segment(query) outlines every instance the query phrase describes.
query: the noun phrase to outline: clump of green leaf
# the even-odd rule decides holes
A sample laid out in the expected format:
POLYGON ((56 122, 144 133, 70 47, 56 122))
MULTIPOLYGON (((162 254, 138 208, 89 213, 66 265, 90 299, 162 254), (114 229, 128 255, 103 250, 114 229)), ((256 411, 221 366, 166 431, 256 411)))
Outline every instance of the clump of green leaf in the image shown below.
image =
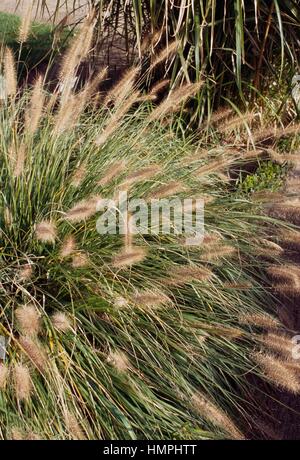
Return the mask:
MULTIPOLYGON (((260 339, 269 330, 282 327, 275 316, 277 300, 266 284, 265 268, 278 259, 278 246, 269 241, 268 227, 261 225, 261 206, 247 198, 229 196, 230 182, 226 170, 245 156, 245 152, 233 150, 227 146, 203 148, 205 137, 198 146, 189 139, 178 138, 167 126, 168 117, 196 92, 199 84, 185 86, 151 110, 135 85, 137 69, 133 69, 101 100, 97 94, 97 85, 105 76, 105 71, 97 75, 76 93, 71 84, 81 61, 86 58, 92 43, 93 18, 88 17, 81 31, 74 39, 60 69, 60 84, 54 94, 47 94, 41 76, 31 88, 18 93, 12 53, 6 49, 4 61, 7 96, 0 106, 0 173, 2 188, 0 199, 1 251, 0 258, 0 333, 6 338, 8 358, 0 367, 0 438, 86 439, 112 439, 245 438, 253 408, 246 400, 252 390, 251 374, 295 392, 297 387, 275 378, 266 361, 252 354, 254 348, 267 349, 260 339), (97 206, 104 199, 112 199, 126 189, 130 200, 201 198, 205 204, 205 237, 195 245, 186 244, 186 235, 173 233, 99 234, 96 227, 100 214, 97 206)), ((277 359, 279 368, 288 369, 285 356, 277 359)), ((275 227, 281 223, 267 217, 263 218, 275 227)), ((130 217, 120 214, 130 230, 130 217)))

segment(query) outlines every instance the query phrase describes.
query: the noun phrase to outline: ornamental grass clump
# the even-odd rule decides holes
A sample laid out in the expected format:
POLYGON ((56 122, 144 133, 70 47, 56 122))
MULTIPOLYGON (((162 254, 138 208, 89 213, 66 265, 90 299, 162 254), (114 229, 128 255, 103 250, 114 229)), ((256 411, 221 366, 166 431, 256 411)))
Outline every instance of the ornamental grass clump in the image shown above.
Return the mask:
MULTIPOLYGON (((222 149, 218 151, 208 146, 206 155, 191 163, 182 161, 193 156, 198 147, 188 139, 179 138, 162 125, 160 117, 179 106, 179 92, 171 105, 164 102, 152 112, 149 103, 138 103, 139 90, 129 82, 126 95, 118 86, 118 104, 106 106, 104 100, 95 107, 93 97, 86 99, 74 122, 60 125, 57 120, 69 109, 66 94, 57 94, 57 103, 49 106, 54 94, 48 94, 40 76, 34 86, 16 94, 13 81, 9 86, 9 96, 0 109, 0 172, 2 187, 0 200, 1 244, 0 265, 1 335, 5 337, 7 346, 6 361, 0 367, 0 436, 4 439, 29 436, 44 439, 179 439, 245 438, 252 413, 245 401, 251 389, 249 374, 255 374, 257 383, 263 379, 298 392, 297 382, 288 386, 270 367, 269 342, 274 336, 257 337, 262 327, 281 327, 275 315, 278 300, 266 284, 265 270, 271 263, 258 259, 252 237, 268 239, 268 225, 262 225, 261 204, 228 192, 229 183, 220 179, 218 161, 224 170, 235 163, 236 158, 222 149), (167 233, 99 234, 97 230, 102 200, 112 200, 125 188, 129 199, 144 199, 147 206, 152 198, 204 198, 206 238, 195 245, 186 244, 185 234, 167 233), (21 145, 25 154, 17 174, 11 156, 21 145), (45 102, 42 108, 37 99, 37 91, 45 102), (260 355, 257 347, 266 351, 260 355), (256 334, 250 331, 257 325, 256 334)), ((71 53, 62 64, 61 79, 65 80, 77 68, 71 53)), ((88 49, 79 50, 79 38, 73 46, 81 61, 88 49)), ((4 57, 6 65, 16 68, 8 50, 4 57)), ((190 85, 182 93, 184 102, 192 94, 190 85)), ((269 216, 264 220, 275 226, 280 224, 269 216)), ((76 91, 68 89, 71 100, 76 100, 76 91)), ((129 219, 117 208, 123 220, 129 219)))

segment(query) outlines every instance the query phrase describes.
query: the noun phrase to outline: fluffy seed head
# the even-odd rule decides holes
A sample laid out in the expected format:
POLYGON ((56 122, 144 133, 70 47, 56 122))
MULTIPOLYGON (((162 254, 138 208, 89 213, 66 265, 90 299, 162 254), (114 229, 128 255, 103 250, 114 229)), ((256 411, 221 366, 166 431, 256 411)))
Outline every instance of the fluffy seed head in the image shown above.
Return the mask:
POLYGON ((85 252, 78 252, 74 254, 72 258, 72 267, 75 268, 83 268, 89 265, 90 262, 88 256, 85 252))
POLYGON ((171 181, 171 182, 156 189, 151 192, 148 197, 150 199, 158 199, 163 198, 169 196, 175 195, 184 191, 184 188, 182 183, 178 181, 171 181))
POLYGON ((33 5, 33 2, 30 2, 28 5, 24 15, 22 17, 18 36, 18 40, 21 44, 27 41, 29 35, 31 23, 31 17, 33 5))
POLYGON ((71 322, 67 315, 65 313, 61 312, 57 312, 52 315, 52 323, 55 328, 56 329, 60 332, 66 333, 67 332, 72 328, 71 322))
POLYGON ((6 387, 8 375, 8 368, 5 364, 1 364, 0 362, 0 390, 4 390, 6 387))
POLYGON ((214 275, 208 268, 200 266, 192 266, 184 265, 182 266, 173 268, 169 270, 168 275, 168 279, 165 280, 166 284, 169 285, 179 286, 196 281, 208 281, 214 275))
POLYGON ((191 400, 192 406, 197 413, 202 417, 224 430, 231 438, 239 440, 244 439, 243 433, 241 433, 227 414, 213 403, 206 397, 200 393, 197 393, 192 396, 191 400))
POLYGON ((127 356, 124 352, 118 351, 113 351, 115 352, 110 352, 107 358, 107 362, 108 362, 114 366, 119 372, 126 372, 130 367, 130 363, 127 356))
POLYGON ((76 249, 76 243, 75 238, 71 235, 69 236, 68 236, 64 239, 63 244, 60 250, 60 257, 65 258, 69 257, 73 254, 76 249))
POLYGON ((298 377, 295 372, 286 365, 286 361, 277 358, 272 355, 259 353, 255 353, 253 356, 254 361, 259 365, 264 372, 266 376, 272 383, 281 388, 287 390, 292 393, 300 393, 300 383, 298 377))
POLYGON ((15 96, 17 92, 17 83, 16 66, 14 56, 12 51, 10 48, 6 48, 4 58, 4 75, 5 79, 6 91, 7 96, 15 96))
POLYGON ((107 169, 103 177, 98 183, 98 185, 103 186, 104 186, 113 180, 116 176, 120 174, 124 171, 126 164, 125 160, 120 160, 122 161, 117 161, 111 164, 107 169))
POLYGON ((270 329, 275 329, 279 327, 280 327, 280 321, 275 318, 269 315, 261 313, 255 313, 251 314, 244 314, 240 315, 239 320, 240 323, 243 324, 251 325, 263 328, 270 329))
POLYGON ((292 341, 292 338, 285 335, 283 335, 272 333, 268 333, 267 335, 261 336, 258 337, 259 341, 263 343, 266 347, 285 356, 289 358, 292 356, 292 352, 294 345, 292 341))
POLYGON ((26 336, 21 336, 19 339, 20 346, 30 360, 39 371, 42 372, 46 369, 47 363, 47 356, 42 346, 38 341, 26 336))
POLYGON ((28 264, 25 265, 19 269, 18 276, 19 281, 29 281, 32 277, 33 273, 33 269, 32 265, 28 264))
POLYGON ((30 336, 37 336, 40 331, 41 325, 40 316, 36 308, 33 304, 30 304, 17 308, 15 313, 19 328, 23 335, 30 336))
POLYGON ((42 76, 39 76, 35 83, 32 93, 31 100, 28 108, 26 112, 25 121, 25 128, 27 133, 34 134, 38 127, 42 117, 45 99, 45 95, 43 89, 43 80, 42 76))
POLYGON ((66 213, 66 219, 71 222, 75 223, 88 219, 93 216, 96 212, 96 207, 97 201, 95 198, 91 198, 91 199, 83 201, 82 201, 77 204, 66 213))
POLYGON ((20 364, 15 364, 13 371, 14 375, 14 387, 17 399, 20 400, 28 401, 30 397, 32 390, 32 383, 29 370, 27 366, 20 364))
POLYGON ((118 268, 125 268, 130 266, 134 264, 137 264, 141 262, 145 259, 147 254, 145 249, 141 247, 135 247, 133 246, 129 248, 126 248, 113 258, 113 267, 118 268))
POLYGON ((67 410, 64 415, 66 427, 69 433, 75 441, 76 440, 85 440, 86 438, 82 428, 77 419, 73 413, 67 410))
POLYGON ((169 297, 162 293, 155 292, 149 291, 146 291, 138 293, 137 294, 133 296, 133 301, 136 305, 140 306, 144 306, 148 308, 155 307, 159 307, 169 303, 171 303, 171 301, 169 297))
POLYGON ((36 236, 39 241, 44 242, 54 243, 56 238, 57 233, 55 224, 53 222, 44 220, 45 221, 42 221, 36 225, 36 236))

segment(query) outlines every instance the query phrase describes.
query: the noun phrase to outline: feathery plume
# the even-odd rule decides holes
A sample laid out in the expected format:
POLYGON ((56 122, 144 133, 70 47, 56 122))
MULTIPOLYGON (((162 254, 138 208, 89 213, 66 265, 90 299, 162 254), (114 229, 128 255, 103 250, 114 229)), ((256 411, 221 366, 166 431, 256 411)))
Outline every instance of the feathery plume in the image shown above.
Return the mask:
POLYGON ((104 105, 108 105, 112 101, 114 101, 116 106, 122 103, 131 92, 133 90, 136 79, 140 71, 140 66, 136 66, 128 70, 118 83, 110 90, 106 96, 104 101, 104 105))
POLYGON ((237 249, 233 247, 228 245, 213 245, 206 247, 204 246, 203 254, 202 252, 201 255, 201 260, 208 261, 208 262, 213 261, 215 261, 225 257, 229 257, 235 254, 237 249))
POLYGON ((132 106, 138 99, 140 94, 139 91, 134 91, 131 96, 127 99, 113 112, 101 134, 96 137, 95 144, 100 147, 104 145, 112 134, 118 129, 123 118, 132 106))
POLYGON ((68 410, 66 410, 64 414, 64 416, 66 427, 68 431, 74 440, 84 440, 87 438, 86 437, 80 424, 74 414, 68 410))
POLYGON ((286 243, 289 247, 297 249, 300 247, 300 233, 299 231, 289 230, 283 230, 281 233, 281 238, 282 242, 286 243))
POLYGON ((282 265, 280 266, 274 265, 267 269, 268 273, 272 276, 272 278, 282 281, 286 282, 284 284, 274 286, 278 289, 280 289, 284 292, 286 289, 286 292, 292 292, 296 293, 300 292, 300 268, 295 265, 282 265))
POLYGON ((28 109, 27 108, 25 119, 25 128, 27 133, 34 134, 36 131, 39 125, 43 112, 45 97, 43 89, 43 79, 41 74, 36 81, 34 85, 31 98, 28 109))
POLYGON ((18 325, 20 330, 24 335, 31 336, 37 336, 40 331, 41 326, 41 322, 40 315, 36 308, 33 304, 30 304, 17 308, 15 313, 18 325))
POLYGON ((15 364, 13 371, 14 375, 14 387, 17 399, 21 401, 24 400, 24 401, 28 401, 30 397, 33 388, 32 387, 32 381, 31 379, 29 370, 27 366, 20 364, 15 364))
POLYGON ((281 354, 287 356, 285 357, 290 357, 292 356, 292 352, 294 345, 292 341, 292 338, 285 335, 283 335, 272 333, 265 334, 267 335, 257 337, 259 341, 263 343, 266 347, 281 354))
POLYGON ((185 189, 182 183, 178 181, 172 181, 167 184, 162 186, 155 189, 148 195, 148 199, 158 199, 163 198, 169 196, 175 195, 184 191, 185 189))
POLYGON ((161 50, 161 51, 158 55, 154 55, 154 59, 152 61, 149 71, 151 71, 158 65, 162 62, 171 57, 176 53, 179 45, 179 41, 175 40, 173 42, 161 50))
POLYGON ((7 47, 5 50, 4 61, 4 75, 5 79, 6 91, 7 96, 15 96, 17 92, 17 79, 16 68, 15 59, 13 53, 11 49, 7 47))
POLYGON ((18 278, 20 282, 29 281, 32 277, 33 273, 33 269, 32 265, 28 264, 25 265, 19 269, 18 274, 18 278))
POLYGON ((127 176, 123 184, 121 185, 130 185, 139 181, 142 181, 152 177, 160 172, 161 172, 161 168, 158 164, 154 164, 147 167, 143 168, 140 169, 127 176))
POLYGON ((202 129, 206 129, 213 125, 218 125, 218 123, 222 122, 226 119, 233 114, 232 108, 221 108, 213 113, 211 117, 201 126, 200 127, 201 131, 202 129))
POLYGON ((46 369, 47 365, 47 360, 48 362, 47 356, 42 346, 38 341, 26 336, 21 336, 19 339, 19 344, 22 349, 26 354, 27 356, 38 370, 42 372, 46 369))
POLYGON ((78 252, 74 254, 72 258, 72 267, 75 268, 83 268, 88 266, 90 262, 88 256, 85 252, 78 252))
POLYGON ((284 251, 283 248, 276 243, 272 241, 263 238, 257 241, 257 243, 260 244, 256 246, 255 249, 256 254, 266 256, 273 257, 282 255, 284 251))
POLYGON ((8 368, 5 364, 1 364, 0 362, 0 390, 5 390, 7 382, 8 376, 8 368))
POLYGON ((33 2, 29 2, 29 4, 22 18, 19 31, 18 38, 19 43, 21 44, 27 41, 29 35, 31 23, 31 18, 33 6, 33 2))
POLYGON ((66 213, 66 219, 71 222, 74 223, 80 222, 84 220, 86 220, 93 216, 96 212, 97 211, 96 207, 98 199, 96 197, 92 197, 92 198, 82 201, 78 203, 66 213))
POLYGON ((171 92, 169 96, 156 107, 148 117, 148 121, 151 122, 161 119, 167 115, 171 112, 173 113, 177 111, 181 106, 185 102, 199 91, 203 84, 203 82, 198 82, 196 83, 192 83, 178 88, 171 92))
POLYGON ((198 168, 197 170, 192 173, 198 176, 202 176, 214 173, 216 174, 226 167, 228 167, 233 161, 232 159, 224 158, 218 158, 217 160, 211 161, 207 164, 198 168))
POLYGON ((19 177, 22 173, 23 172, 26 159, 26 148, 25 144, 22 143, 17 150, 15 157, 15 161, 13 173, 14 177, 19 177))
POLYGON ((297 124, 293 124, 288 127, 276 129, 276 127, 267 128, 259 131, 253 136, 253 139, 254 143, 258 143, 264 141, 266 141, 272 139, 280 139, 280 138, 289 136, 294 134, 298 134, 300 130, 300 125, 298 122, 297 124))
POLYGON ((171 299, 166 295, 164 293, 148 291, 144 291, 136 294, 133 297, 133 303, 139 306, 143 306, 151 308, 152 307, 159 307, 171 303, 171 299))
POLYGON ((127 248, 123 249, 120 253, 113 258, 113 267, 118 268, 125 268, 130 266, 134 264, 137 264, 141 262, 146 258, 147 254, 145 248, 139 247, 130 247, 132 248, 127 248))
POLYGON ((168 79, 164 79, 166 80, 158 81, 150 90, 149 95, 154 96, 156 97, 158 93, 160 93, 170 82, 170 80, 168 79))
POLYGON ((295 372, 286 365, 286 361, 277 358, 272 355, 259 353, 254 353, 253 356, 254 361, 257 363, 264 372, 266 377, 275 385, 288 391, 295 394, 300 392, 300 385, 298 377, 295 372))
POLYGON ((110 352, 107 358, 107 362, 114 366, 118 372, 125 372, 130 369, 130 364, 129 360, 127 356, 124 352, 120 351, 113 351, 115 352, 110 352))
POLYGON ((225 133, 230 130, 233 130, 240 127, 240 126, 252 121, 255 117, 255 113, 247 113, 244 115, 237 115, 230 120, 227 121, 223 126, 219 127, 218 126, 218 130, 222 133, 225 133))
POLYGON ((192 406, 199 415, 225 431, 231 438, 239 440, 244 439, 243 433, 241 433, 227 414, 213 403, 206 397, 198 392, 192 396, 191 401, 192 406))
POLYGON ((57 231, 56 230, 55 224, 53 222, 44 220, 45 221, 42 221, 36 225, 36 237, 39 241, 43 242, 47 242, 54 243, 56 238, 57 231))
POLYGON ((107 185, 108 183, 112 181, 115 177, 123 172, 126 166, 126 164, 125 160, 120 160, 122 161, 117 161, 111 164, 107 169, 102 179, 98 181, 98 185, 103 186, 107 185))
POLYGON ((193 281, 206 281, 210 280, 213 274, 210 270, 205 267, 182 265, 184 266, 175 267, 169 270, 168 275, 168 279, 165 280, 166 285, 170 285, 179 286, 189 283, 193 281))
POLYGON ((12 225, 13 221, 13 217, 11 212, 9 208, 7 207, 5 207, 4 210, 4 220, 5 224, 9 227, 12 225))
POLYGON ((60 254, 59 252, 61 258, 67 258, 71 256, 74 252, 76 249, 76 241, 74 237, 75 236, 69 235, 64 239, 63 244, 60 250, 60 254))
POLYGON ((10 440, 21 441, 21 440, 25 440, 25 435, 23 431, 20 428, 12 426, 10 430, 10 440))
POLYGON ((243 314, 239 316, 239 322, 242 324, 251 325, 263 328, 270 329, 277 329, 281 325, 279 321, 275 318, 269 315, 261 313, 255 313, 251 314, 243 314))
MULTIPOLYGON (((86 57, 90 51, 92 42, 95 22, 93 17, 94 13, 92 12, 91 16, 87 16, 83 23, 81 28, 75 37, 64 58, 62 64, 60 71, 60 78, 65 84, 69 80, 73 78, 79 65, 86 57)), ((69 93, 69 90, 66 92, 69 93)))
POLYGON ((71 181, 71 185, 72 185, 75 187, 79 187, 84 179, 86 175, 86 168, 85 164, 81 164, 81 165, 77 167, 72 177, 71 181))
POLYGON ((66 314, 62 312, 57 312, 52 315, 52 323, 55 329, 56 329, 60 332, 66 333, 67 332, 72 329, 71 321, 70 320, 66 314))

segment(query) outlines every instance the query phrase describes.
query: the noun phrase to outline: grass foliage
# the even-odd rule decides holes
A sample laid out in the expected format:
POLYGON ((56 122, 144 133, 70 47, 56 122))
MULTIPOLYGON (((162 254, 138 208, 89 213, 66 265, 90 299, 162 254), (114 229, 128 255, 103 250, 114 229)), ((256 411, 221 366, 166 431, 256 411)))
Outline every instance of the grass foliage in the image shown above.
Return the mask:
MULTIPOLYGON (((231 194, 230 170, 258 152, 249 141, 249 129, 242 129, 240 136, 223 134, 227 142, 213 143, 204 129, 198 140, 178 137, 169 126, 168 118, 179 103, 192 96, 197 87, 186 86, 156 107, 137 92, 131 72, 105 97, 99 99, 92 81, 75 94, 68 83, 89 48, 86 38, 90 25, 87 21, 80 36, 75 39, 61 67, 61 90, 48 95, 40 76, 34 86, 18 93, 12 55, 8 49, 3 57, 8 94, 0 109, 0 174, 2 187, 0 199, 1 244, 0 263, 0 332, 7 340, 7 361, 0 366, 0 438, 55 439, 182 439, 243 438, 257 409, 253 395, 253 382, 268 381, 297 393, 299 387, 269 371, 262 352, 258 363, 254 353, 266 348, 260 342, 267 330, 281 327, 275 316, 278 301, 268 286, 265 269, 280 257, 277 244, 269 242, 269 226, 275 228, 280 223, 263 215, 260 202, 238 192, 231 194), (182 235, 99 235, 96 230, 97 214, 95 204, 100 198, 112 198, 125 187, 131 197, 148 199, 152 196, 202 197, 205 201, 205 241, 197 246, 187 246, 182 235)), ((278 366, 286 370, 286 361, 278 358, 278 366)), ((98 83, 103 74, 94 77, 98 83)))

